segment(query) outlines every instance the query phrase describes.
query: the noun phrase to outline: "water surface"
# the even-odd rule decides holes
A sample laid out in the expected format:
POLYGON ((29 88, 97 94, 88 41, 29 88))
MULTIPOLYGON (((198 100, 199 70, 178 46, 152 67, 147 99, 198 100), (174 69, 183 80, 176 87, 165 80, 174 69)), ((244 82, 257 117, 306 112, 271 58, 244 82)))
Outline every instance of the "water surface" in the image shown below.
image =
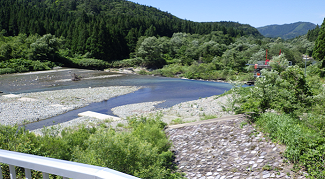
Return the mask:
POLYGON ((56 90, 63 89, 96 87, 113 86, 142 86, 145 87, 133 93, 115 97, 103 102, 93 103, 88 106, 45 120, 36 123, 28 124, 26 127, 30 130, 38 128, 68 121, 78 117, 77 114, 86 111, 93 111, 106 114, 113 115, 111 109, 112 108, 123 105, 145 102, 160 101, 165 100, 165 102, 155 106, 158 108, 166 108, 182 102, 203 98, 224 93, 232 87, 230 84, 225 83, 183 79, 127 74, 119 74, 101 71, 74 69, 62 69, 58 71, 38 73, 34 73, 5 75, 0 76, 0 91, 7 93, 18 93, 35 92, 49 90, 56 90), (74 73, 83 77, 81 81, 73 81, 69 80, 74 73))

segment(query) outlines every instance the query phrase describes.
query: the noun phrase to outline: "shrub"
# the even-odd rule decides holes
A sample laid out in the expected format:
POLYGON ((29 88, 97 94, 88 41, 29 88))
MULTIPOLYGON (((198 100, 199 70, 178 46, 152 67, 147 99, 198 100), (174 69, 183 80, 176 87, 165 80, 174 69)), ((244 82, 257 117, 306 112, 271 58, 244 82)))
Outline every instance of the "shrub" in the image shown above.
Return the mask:
POLYGON ((324 126, 324 122, 322 120, 321 122, 314 118, 317 116, 311 116, 306 119, 307 123, 303 121, 294 118, 288 115, 280 115, 272 113, 265 113, 260 116, 257 121, 256 124, 275 141, 285 144, 287 147, 285 154, 286 157, 297 165, 301 165, 305 167, 312 178, 325 178, 325 168, 324 164, 325 150, 325 143, 324 134, 317 129, 324 126), (310 123, 316 124, 311 126, 309 126, 305 124, 310 123), (314 120, 319 121, 314 123, 314 120))
MULTIPOLYGON (((70 129, 64 129, 59 136, 53 129, 43 129, 43 136, 37 136, 33 133, 26 131, 22 128, 6 126, 0 125, 0 148, 2 149, 61 159, 68 160, 106 167, 107 167, 142 178, 183 178, 180 173, 175 172, 176 168, 173 163, 173 154, 169 149, 171 145, 162 129, 167 125, 158 119, 135 118, 130 120, 129 125, 125 127, 128 128, 129 132, 116 132, 112 129, 100 128, 87 128, 80 126, 78 130, 70 129)), ((2 164, 4 178, 9 178, 9 170, 7 165, 2 164)), ((18 176, 24 176, 24 169, 17 167, 18 176)), ((41 173, 33 171, 32 176, 35 178, 40 178, 41 173)))
POLYGON ((46 61, 33 60, 21 59, 11 59, 6 61, 0 62, 0 74, 11 73, 19 72, 19 73, 23 72, 41 70, 48 70, 55 66, 55 64, 54 62, 46 61))
POLYGON ((68 58, 69 62, 65 64, 68 64, 68 66, 80 68, 95 69, 103 70, 104 69, 109 67, 111 65, 108 62, 101 60, 90 58, 68 58))
POLYGON ((255 86, 251 89, 251 93, 242 97, 242 101, 244 101, 249 104, 245 104, 241 107, 243 112, 247 110, 242 108, 249 108, 253 111, 258 111, 263 113, 268 110, 272 109, 289 114, 295 115, 297 116, 303 112, 308 111, 312 105, 312 99, 313 91, 308 82, 307 84, 306 78, 303 73, 302 69, 297 66, 288 67, 288 68, 280 74, 277 71, 271 70, 272 71, 262 70, 262 72, 265 77, 256 79, 255 86), (255 107, 258 109, 251 109, 255 107))
POLYGON ((11 68, 0 68, 0 74, 5 74, 14 73, 17 71, 15 69, 11 68))
POLYGON ((173 155, 168 149, 170 148, 170 144, 163 131, 164 124, 159 120, 142 118, 140 119, 131 119, 129 127, 131 131, 118 133, 113 130, 108 130, 102 129, 98 131, 87 140, 85 142, 87 147, 83 151, 80 146, 75 148, 73 153, 74 161, 111 168, 129 174, 142 178, 176 178, 181 175, 177 173, 170 173, 174 169, 171 162, 173 155))
POLYGON ((126 59, 118 61, 113 61, 111 64, 112 67, 115 68, 130 67, 141 66, 142 62, 143 64, 142 59, 138 58, 134 58, 132 59, 126 59))

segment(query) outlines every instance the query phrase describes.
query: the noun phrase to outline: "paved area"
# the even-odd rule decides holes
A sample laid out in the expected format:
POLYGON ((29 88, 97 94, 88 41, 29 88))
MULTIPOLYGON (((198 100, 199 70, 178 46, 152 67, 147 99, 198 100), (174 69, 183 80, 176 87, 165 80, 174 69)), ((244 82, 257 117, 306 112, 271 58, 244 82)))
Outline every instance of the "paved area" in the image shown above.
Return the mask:
POLYGON ((281 145, 273 143, 266 138, 263 134, 255 130, 254 126, 247 124, 245 118, 239 114, 238 116, 227 117, 206 121, 170 126, 165 131, 174 145, 172 150, 176 153, 176 162, 180 172, 186 173, 186 178, 195 179, 223 179, 227 178, 240 179, 245 178, 249 179, 258 178, 307 178, 301 174, 291 172, 292 165, 283 157, 285 147, 281 145))

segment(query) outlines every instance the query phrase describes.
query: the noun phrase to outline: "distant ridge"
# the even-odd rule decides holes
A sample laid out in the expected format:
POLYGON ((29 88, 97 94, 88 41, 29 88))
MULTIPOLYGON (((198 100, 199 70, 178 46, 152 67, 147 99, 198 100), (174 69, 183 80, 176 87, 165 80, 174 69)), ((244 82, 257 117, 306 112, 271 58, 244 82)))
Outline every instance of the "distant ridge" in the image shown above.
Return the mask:
POLYGON ((308 22, 297 22, 295 23, 279 25, 270 25, 262 27, 258 27, 257 29, 263 36, 268 37, 277 38, 275 37, 280 37, 283 39, 290 39, 294 38, 298 36, 307 34, 308 30, 314 29, 316 26, 315 24, 308 22))

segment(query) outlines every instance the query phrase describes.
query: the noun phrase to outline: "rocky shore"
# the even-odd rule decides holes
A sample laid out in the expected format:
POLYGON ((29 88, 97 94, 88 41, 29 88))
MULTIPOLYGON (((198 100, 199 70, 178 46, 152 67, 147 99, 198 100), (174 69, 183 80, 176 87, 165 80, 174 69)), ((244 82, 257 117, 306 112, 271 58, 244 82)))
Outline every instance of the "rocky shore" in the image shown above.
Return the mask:
MULTIPOLYGON (((103 124, 115 128, 119 124, 124 125, 128 124, 126 118, 131 117, 147 116, 149 117, 157 115, 162 115, 162 120, 168 124, 177 124, 203 120, 207 119, 232 115, 234 114, 231 112, 225 112, 224 109, 228 107, 228 103, 231 99, 230 95, 219 97, 213 96, 196 100, 185 102, 175 105, 170 108, 162 109, 158 109, 154 106, 165 101, 159 101, 130 104, 116 107, 111 109, 113 113, 123 120, 113 122, 109 121, 104 121, 99 119, 88 117, 80 117, 67 122, 66 122, 51 126, 51 127, 59 131, 66 127, 77 127, 81 124, 88 126, 103 124)), ((32 131, 38 134, 41 134, 42 129, 39 129, 32 131)))
POLYGON ((127 86, 121 86, 119 87, 107 87, 91 88, 69 89, 52 91, 48 91, 32 93, 25 93, 14 95, 13 94, 5 95, 0 96, 0 124, 7 125, 20 125, 26 123, 34 122, 58 115, 66 112, 72 110, 83 107, 91 103, 103 101, 116 96, 122 95, 133 92, 139 89, 141 87, 127 86))
POLYGON ((112 109, 112 112, 116 115, 124 119, 128 117, 135 116, 152 116, 158 114, 162 114, 162 120, 168 124, 173 123, 182 123, 196 121, 204 120, 210 118, 214 118, 232 115, 234 114, 230 111, 224 111, 231 106, 228 106, 232 99, 231 95, 220 96, 213 96, 196 100, 180 103, 169 108, 158 109, 154 106, 158 104, 165 102, 163 101, 159 101, 131 104, 117 107, 112 109))

